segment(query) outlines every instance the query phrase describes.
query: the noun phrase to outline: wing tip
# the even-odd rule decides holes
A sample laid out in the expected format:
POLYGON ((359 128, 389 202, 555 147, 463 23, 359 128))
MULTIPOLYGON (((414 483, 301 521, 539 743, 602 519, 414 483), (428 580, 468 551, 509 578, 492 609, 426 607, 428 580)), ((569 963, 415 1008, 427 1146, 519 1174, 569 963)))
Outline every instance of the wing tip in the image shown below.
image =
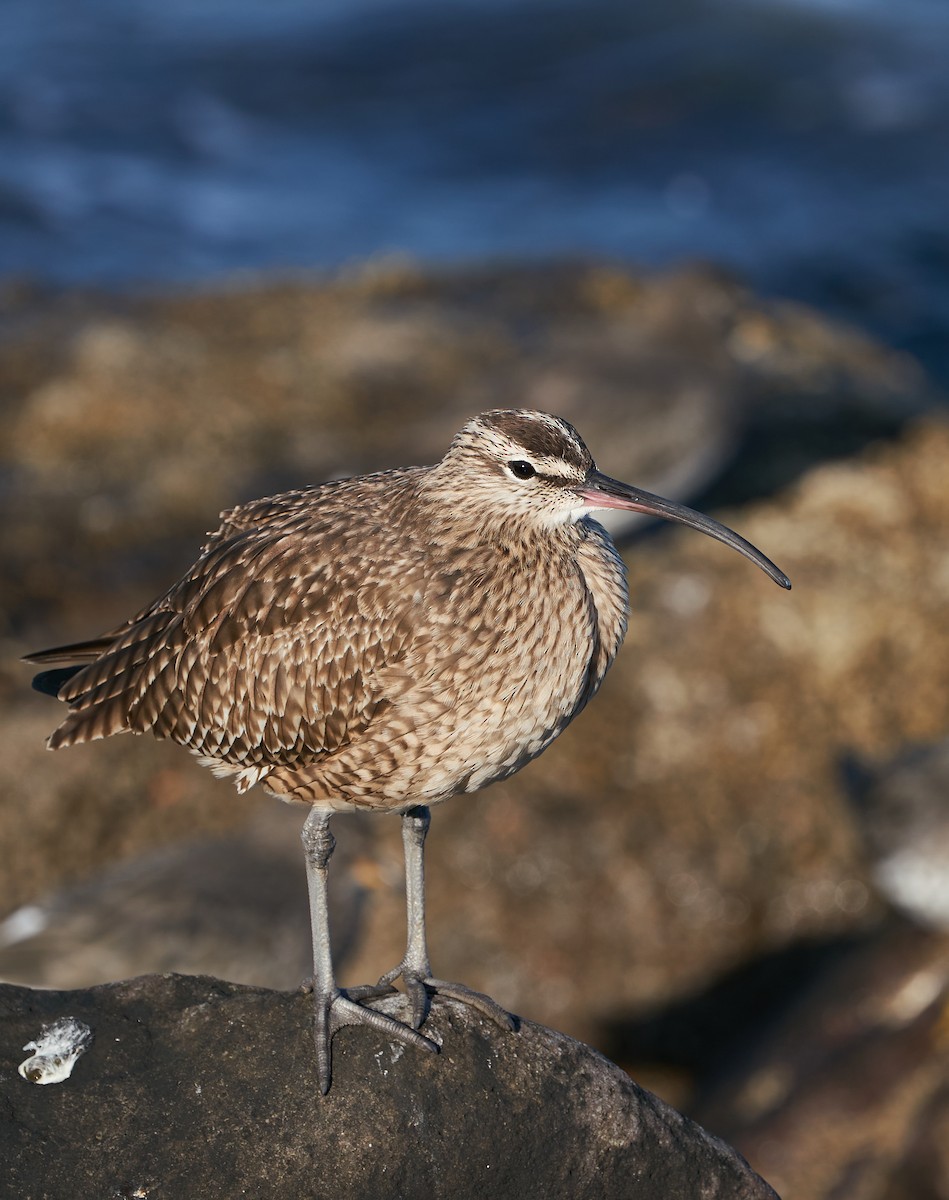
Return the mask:
POLYGON ((31 682, 32 688, 38 692, 57 698, 63 686, 81 670, 81 666, 75 665, 70 667, 56 668, 41 672, 34 676, 31 682))

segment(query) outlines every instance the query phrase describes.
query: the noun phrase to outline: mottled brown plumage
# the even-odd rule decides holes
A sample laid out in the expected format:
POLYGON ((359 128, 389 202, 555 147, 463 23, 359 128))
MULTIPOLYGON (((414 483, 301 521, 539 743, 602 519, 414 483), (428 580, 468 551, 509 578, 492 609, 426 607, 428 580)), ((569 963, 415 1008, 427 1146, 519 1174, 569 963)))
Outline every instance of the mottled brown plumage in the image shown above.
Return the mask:
POLYGON ((347 1000, 334 985, 318 907, 332 842, 326 825, 329 812, 356 807, 405 813, 411 937, 405 961, 385 981, 402 973, 412 997, 414 1029, 425 1019, 425 986, 478 1004, 497 1020, 508 1019, 492 1002, 430 978, 421 909, 421 850, 429 805, 511 775, 543 750, 595 694, 622 641, 628 620, 625 569, 606 531, 587 515, 597 507, 634 508, 693 524, 751 557, 779 582, 787 581, 760 553, 713 521, 603 477, 571 425, 542 413, 507 411, 484 414, 464 427, 441 462, 432 467, 395 470, 294 491, 229 510, 187 575, 125 625, 94 641, 33 655, 31 661, 72 665, 37 677, 37 684, 68 704, 69 712, 48 743, 53 749, 126 731, 175 739, 243 790, 257 783, 281 798, 314 806, 305 839, 311 875, 318 1013, 323 1006, 321 1079, 329 1084, 329 1041, 337 1024, 382 1016, 347 1000))

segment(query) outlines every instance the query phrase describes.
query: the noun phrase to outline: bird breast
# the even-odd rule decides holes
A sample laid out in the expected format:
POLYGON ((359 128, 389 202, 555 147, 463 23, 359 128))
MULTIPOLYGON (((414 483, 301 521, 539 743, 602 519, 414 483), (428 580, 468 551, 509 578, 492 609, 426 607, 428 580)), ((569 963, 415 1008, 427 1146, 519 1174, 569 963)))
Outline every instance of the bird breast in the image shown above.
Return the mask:
POLYGON ((402 623, 408 637, 403 653, 380 669, 374 683, 382 700, 362 735, 309 769, 272 775, 267 786, 282 792, 281 777, 294 797, 335 807, 395 808, 418 803, 435 803, 457 793, 470 792, 515 772, 548 746, 596 691, 621 642, 626 628, 627 594, 624 568, 606 532, 592 522, 583 522, 534 543, 513 548, 491 543, 447 549, 428 548, 425 571, 404 581, 414 590, 402 623))

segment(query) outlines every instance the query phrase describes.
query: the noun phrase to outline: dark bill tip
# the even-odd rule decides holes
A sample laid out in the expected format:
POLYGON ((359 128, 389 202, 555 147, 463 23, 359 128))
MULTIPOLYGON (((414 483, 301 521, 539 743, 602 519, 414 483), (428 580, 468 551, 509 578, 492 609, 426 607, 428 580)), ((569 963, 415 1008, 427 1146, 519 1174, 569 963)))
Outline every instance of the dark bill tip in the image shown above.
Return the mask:
POLYGON ((579 490, 579 495, 590 507, 633 511, 680 523, 696 529, 733 548, 758 566, 776 583, 787 590, 791 590, 791 583, 787 576, 757 548, 732 530, 711 518, 692 509, 613 479, 594 469, 589 472, 585 483, 579 490))

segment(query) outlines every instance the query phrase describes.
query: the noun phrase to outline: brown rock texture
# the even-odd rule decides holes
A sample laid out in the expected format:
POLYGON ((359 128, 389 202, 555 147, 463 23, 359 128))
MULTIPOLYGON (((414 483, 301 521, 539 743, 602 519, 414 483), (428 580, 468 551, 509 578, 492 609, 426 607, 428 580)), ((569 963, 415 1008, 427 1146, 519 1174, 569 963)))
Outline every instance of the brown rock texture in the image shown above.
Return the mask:
POLYGON ((0 1059, 0 1192, 24 1200, 75 1200, 76 1196, 187 1197, 227 1200, 240 1196, 357 1200, 370 1195, 438 1200, 614 1197, 632 1200, 774 1200, 775 1194, 733 1151, 642 1089, 591 1049, 542 1027, 524 1023, 518 1033, 501 1033, 454 1005, 436 1003, 425 1029, 442 1045, 438 1055, 408 1053, 362 1031, 344 1030, 334 1039, 334 1084, 327 1098, 320 1097, 313 1069, 310 996, 237 987, 207 978, 152 976, 82 992, 57 993, 2 987, 3 1041, 0 1059), (38 1087, 17 1075, 21 1046, 36 1036, 41 1024, 68 1015, 91 1026, 95 1039, 67 1080, 38 1087))

